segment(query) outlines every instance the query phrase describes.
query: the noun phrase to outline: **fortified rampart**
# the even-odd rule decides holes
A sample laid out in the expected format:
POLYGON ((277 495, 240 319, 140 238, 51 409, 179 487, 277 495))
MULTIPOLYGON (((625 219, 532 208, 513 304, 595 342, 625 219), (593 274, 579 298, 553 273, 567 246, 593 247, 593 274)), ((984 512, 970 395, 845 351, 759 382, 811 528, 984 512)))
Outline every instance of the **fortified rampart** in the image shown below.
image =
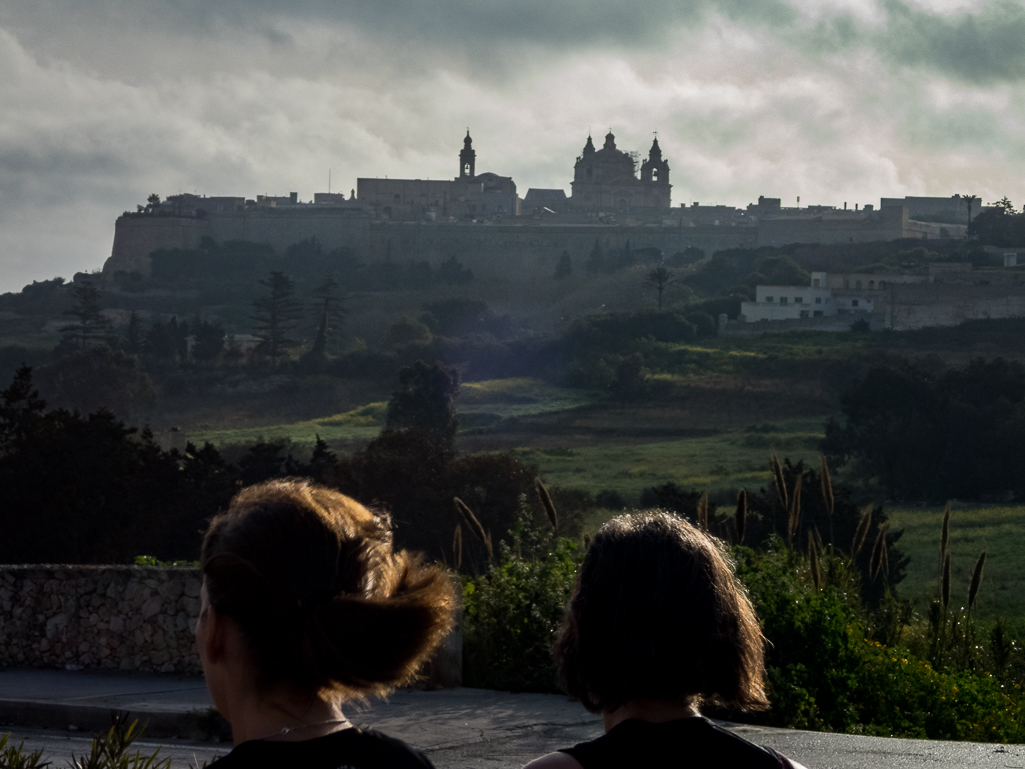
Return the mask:
MULTIPOLYGON (((845 212, 762 218, 747 224, 727 222, 694 223, 685 220, 688 209, 667 212, 654 223, 573 222, 512 217, 483 221, 396 221, 378 217, 355 206, 304 205, 279 207, 253 205, 197 217, 165 215, 126 214, 117 219, 112 253, 103 272, 149 272, 149 255, 157 249, 194 248, 207 236, 220 243, 236 239, 269 244, 279 252, 304 239, 315 238, 327 249, 350 248, 361 260, 428 260, 436 264, 454 256, 482 275, 509 275, 525 269, 553 269, 563 251, 569 252, 575 263, 582 265, 597 241, 604 250, 622 249, 628 242, 632 249, 658 249, 667 257, 692 245, 710 253, 727 248, 781 245, 793 243, 828 243, 886 241, 902 238, 941 237, 940 225, 910 221, 904 208, 890 206, 879 211, 845 212)), ((964 230, 948 224, 946 236, 960 237, 964 230)))
POLYGON ((708 252, 726 248, 755 246, 757 233, 753 228, 721 226, 692 227, 645 225, 491 223, 396 222, 375 220, 359 211, 312 207, 300 210, 253 208, 194 220, 129 214, 117 219, 113 254, 104 266, 104 272, 111 273, 119 271, 149 273, 148 255, 158 248, 194 248, 205 235, 217 242, 240 240, 268 243, 279 252, 302 240, 315 237, 326 249, 349 248, 365 261, 425 259, 437 264, 454 256, 479 274, 513 274, 525 269, 554 269, 562 252, 566 250, 581 268, 597 241, 605 252, 622 248, 629 242, 631 249, 657 248, 667 257, 692 245, 708 252), (190 224, 179 228, 172 223, 181 221, 190 224))

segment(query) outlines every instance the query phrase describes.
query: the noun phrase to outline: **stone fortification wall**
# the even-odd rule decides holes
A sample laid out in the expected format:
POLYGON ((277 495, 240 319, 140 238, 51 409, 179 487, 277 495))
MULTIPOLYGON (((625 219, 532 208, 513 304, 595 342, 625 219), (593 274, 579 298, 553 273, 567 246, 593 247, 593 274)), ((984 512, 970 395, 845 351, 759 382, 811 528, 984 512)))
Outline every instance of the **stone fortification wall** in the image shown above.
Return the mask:
POLYGON ((868 213, 838 212, 806 217, 763 218, 757 225, 757 246, 778 246, 794 243, 835 243, 887 241, 905 237, 926 237, 927 233, 910 226, 906 209, 898 207, 868 213))
POLYGON ((1025 286, 944 284, 897 285, 886 291, 885 310, 887 314, 887 326, 896 330, 909 330, 938 326, 954 326, 969 320, 1018 318, 1025 317, 1025 286))
POLYGON ((149 273, 150 269, 149 255, 154 251, 163 248, 179 248, 186 249, 198 246, 202 238, 214 234, 209 220, 182 217, 127 214, 119 217, 115 224, 115 233, 111 256, 104 265, 103 271, 109 274, 117 271, 149 273))
POLYGON ((621 248, 629 241, 631 249, 658 248, 667 257, 692 245, 710 252, 723 248, 755 246, 756 231, 752 228, 705 226, 700 227, 506 223, 502 224, 378 222, 357 211, 337 209, 277 210, 271 207, 213 215, 204 220, 125 216, 117 221, 114 250, 103 271, 110 273, 119 270, 149 272, 148 255, 159 248, 194 247, 207 234, 217 242, 240 240, 268 243, 281 253, 292 244, 314 236, 328 249, 347 247, 365 261, 425 259, 436 265, 454 256, 480 275, 516 276, 526 270, 553 271, 563 251, 568 251, 576 266, 582 268, 597 240, 605 252, 621 248), (189 223, 178 229, 164 224, 177 221, 189 223))
POLYGON ((724 323, 720 317, 718 333, 722 335, 741 336, 754 336, 769 333, 784 333, 794 331, 811 331, 850 332, 852 324, 860 320, 867 320, 871 331, 886 329, 886 317, 884 313, 876 311, 869 313, 863 313, 759 322, 747 322, 739 320, 728 320, 724 323))
POLYGON ((199 613, 201 580, 198 569, 121 566, 31 566, 0 566, 0 666, 108 668, 126 670, 194 674, 201 672, 193 635, 199 613))

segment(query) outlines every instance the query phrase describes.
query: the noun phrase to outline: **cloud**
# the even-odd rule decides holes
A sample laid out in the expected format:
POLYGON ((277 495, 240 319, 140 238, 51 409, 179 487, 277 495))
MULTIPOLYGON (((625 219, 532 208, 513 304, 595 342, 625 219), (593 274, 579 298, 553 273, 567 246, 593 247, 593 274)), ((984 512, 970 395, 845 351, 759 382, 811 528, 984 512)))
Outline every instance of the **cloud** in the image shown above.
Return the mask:
POLYGON ((326 188, 329 168, 335 190, 353 188, 357 176, 451 177, 465 126, 474 134, 479 169, 513 175, 523 195, 528 187, 566 187, 589 129, 599 137, 612 125, 621 147, 646 152, 655 130, 672 167, 675 200, 744 205, 761 194, 831 204, 876 202, 879 196, 974 191, 988 199, 1025 197, 1017 169, 1025 158, 1025 87, 1021 82, 1025 13, 1019 4, 954 0, 638 0, 490 3, 462 0, 296 1, 287 5, 261 0, 90 0, 7 0, 0 9, 0 99, 5 111, 0 131, 0 290, 17 289, 29 281, 100 266, 111 248, 114 218, 153 192, 245 195, 299 193, 303 200, 326 188))

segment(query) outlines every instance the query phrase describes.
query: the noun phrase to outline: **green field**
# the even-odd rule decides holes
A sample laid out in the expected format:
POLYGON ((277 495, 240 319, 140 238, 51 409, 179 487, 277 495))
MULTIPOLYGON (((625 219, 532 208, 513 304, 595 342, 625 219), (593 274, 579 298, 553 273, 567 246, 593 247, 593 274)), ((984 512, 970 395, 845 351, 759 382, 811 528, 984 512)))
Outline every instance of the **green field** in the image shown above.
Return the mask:
POLYGON ((760 425, 710 436, 636 444, 610 443, 586 447, 541 449, 533 448, 514 449, 513 456, 526 463, 539 465, 547 482, 555 486, 584 489, 594 494, 605 489, 617 490, 631 504, 636 504, 644 488, 672 481, 686 488, 707 489, 710 493, 735 491, 742 487, 756 489, 769 481, 769 457, 771 449, 793 461, 818 462, 818 444, 823 438, 821 418, 760 425))
MULTIPOLYGON (((583 391, 552 386, 535 379, 517 378, 463 383, 456 403, 461 429, 469 432, 500 429, 506 426, 513 426, 522 418, 570 410, 593 403, 594 397, 583 391)), ((196 431, 188 434, 187 439, 197 444, 208 441, 216 445, 251 443, 260 439, 269 440, 288 439, 297 444, 312 444, 318 435, 326 441, 367 441, 376 437, 385 424, 386 401, 365 405, 344 413, 306 421, 250 428, 196 431)))
MULTIPOLYGON (((951 603, 958 606, 965 605, 972 571, 981 551, 986 550, 987 554, 983 581, 978 600, 980 616, 1018 618, 1025 616, 1025 506, 1012 506, 959 504, 954 507, 951 519, 949 548, 951 552, 951 603)), ((936 595, 937 575, 939 568, 939 547, 943 507, 894 507, 887 510, 892 527, 905 530, 898 546, 911 558, 906 579, 899 586, 900 596, 918 600, 918 611, 925 611, 928 599, 936 595)))

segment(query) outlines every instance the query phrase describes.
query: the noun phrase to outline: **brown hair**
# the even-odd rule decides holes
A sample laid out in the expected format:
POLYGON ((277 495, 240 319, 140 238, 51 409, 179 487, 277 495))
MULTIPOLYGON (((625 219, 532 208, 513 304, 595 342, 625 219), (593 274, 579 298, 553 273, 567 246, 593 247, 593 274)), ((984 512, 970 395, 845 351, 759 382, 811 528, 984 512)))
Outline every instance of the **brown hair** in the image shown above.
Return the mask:
POLYGON ((599 530, 588 550, 567 615, 552 650, 564 688, 593 712, 612 711, 638 698, 687 703, 699 699, 746 709, 766 709, 763 638, 751 603, 733 573, 732 564, 716 541, 674 514, 656 511, 614 517, 599 530))
POLYGON ((456 600, 452 582, 442 570, 405 551, 393 551, 390 518, 371 511, 341 493, 302 480, 285 478, 242 489, 226 512, 214 518, 204 538, 201 564, 210 605, 239 624, 253 652, 261 686, 286 682, 303 691, 332 690, 351 696, 379 695, 414 677, 419 665, 451 628, 456 600))

